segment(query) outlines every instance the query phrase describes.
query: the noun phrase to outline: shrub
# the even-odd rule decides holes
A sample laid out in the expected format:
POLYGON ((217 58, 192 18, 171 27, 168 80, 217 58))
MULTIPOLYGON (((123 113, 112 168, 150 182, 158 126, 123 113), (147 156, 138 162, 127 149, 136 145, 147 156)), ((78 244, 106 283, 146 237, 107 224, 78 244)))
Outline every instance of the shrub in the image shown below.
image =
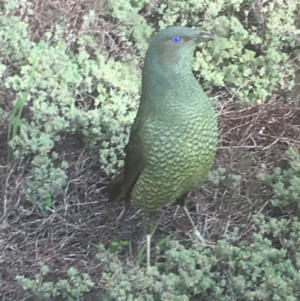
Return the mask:
POLYGON ((290 79, 294 76, 295 62, 290 59, 290 53, 285 50, 294 48, 298 43, 294 36, 299 36, 300 32, 298 25, 297 12, 300 6, 296 2, 282 1, 276 1, 264 2, 263 7, 259 1, 248 1, 238 0, 227 2, 222 0, 214 1, 205 0, 201 1, 174 1, 166 3, 162 1, 157 10, 164 16, 159 22, 160 28, 178 22, 182 24, 196 24, 206 30, 216 33, 217 38, 214 43, 210 43, 200 52, 196 54, 197 59, 194 68, 199 71, 204 80, 204 87, 208 89, 212 86, 226 87, 230 93, 245 102, 262 102, 274 91, 290 89, 294 83, 290 79))
POLYGON ((262 215, 253 216, 253 233, 248 239, 234 243, 239 237, 238 229, 214 245, 195 244, 189 250, 176 241, 170 241, 165 251, 158 260, 157 264, 147 271, 143 268, 139 268, 133 264, 127 266, 121 263, 114 255, 102 248, 97 257, 104 263, 104 271, 101 279, 105 286, 110 288, 106 295, 102 296, 101 300, 115 300, 119 301, 140 300, 175 300, 230 301, 239 300, 243 301, 258 300, 270 301, 275 300, 298 300, 300 296, 299 286, 300 282, 299 270, 299 236, 300 222, 296 219, 292 222, 285 220, 268 219, 262 215))
MULTIPOLYGON (((78 51, 76 55, 68 48, 68 44, 63 40, 63 29, 58 27, 54 36, 46 34, 44 39, 37 43, 31 42, 26 34, 27 25, 18 18, 1 15, 0 20, 4 26, 0 27, 0 31, 3 38, 2 56, 9 62, 3 69, 16 62, 20 70, 5 78, 5 88, 15 91, 16 99, 14 103, 14 110, 17 114, 12 114, 10 120, 10 128, 9 145, 13 151, 13 156, 19 159, 32 158, 30 165, 31 172, 26 181, 26 190, 30 197, 39 202, 59 195, 67 180, 66 170, 68 163, 57 153, 53 149, 56 144, 62 141, 65 133, 78 133, 83 136, 87 146, 99 148, 100 160, 103 165, 103 169, 110 173, 121 167, 123 163, 118 156, 118 152, 123 151, 127 139, 128 127, 132 122, 134 117, 139 83, 137 67, 138 60, 133 59, 125 64, 108 58, 108 53, 99 51, 96 45, 88 34, 81 36, 77 41, 78 45, 78 51), (19 108, 23 109, 25 105, 29 111, 20 119, 19 108), (87 50, 88 47, 92 48, 96 57, 93 60, 87 50), (91 98, 91 94, 96 91, 96 97, 91 98), (12 47, 19 44, 21 47, 12 47)), ((87 19, 84 26, 88 27, 90 19, 87 19)))
POLYGON ((70 268, 67 273, 68 275, 68 279, 61 279, 56 282, 49 281, 45 281, 45 277, 50 271, 48 266, 45 265, 40 268, 40 273, 35 275, 34 279, 30 279, 23 276, 17 276, 16 278, 21 285, 22 285, 23 289, 32 291, 34 295, 40 299, 45 300, 53 300, 53 297, 61 296, 65 300, 70 301, 74 301, 78 300, 85 292, 89 292, 92 287, 94 286, 94 282, 90 278, 88 274, 79 275, 76 269, 70 268))
POLYGON ((266 184, 271 185, 273 192, 273 196, 271 200, 272 205, 279 207, 283 209, 288 205, 295 204, 299 210, 300 206, 300 160, 299 153, 294 149, 288 149, 286 152, 290 166, 286 170, 279 167, 274 168, 273 174, 264 174, 262 173, 258 175, 258 178, 266 183, 266 184))

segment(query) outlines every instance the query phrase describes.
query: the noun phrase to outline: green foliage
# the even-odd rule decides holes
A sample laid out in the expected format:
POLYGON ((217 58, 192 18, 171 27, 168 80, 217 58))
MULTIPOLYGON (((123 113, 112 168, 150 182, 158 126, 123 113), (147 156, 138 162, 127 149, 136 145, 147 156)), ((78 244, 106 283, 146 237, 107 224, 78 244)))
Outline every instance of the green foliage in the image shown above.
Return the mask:
POLYGON ((116 253, 122 249, 124 247, 130 246, 129 245, 130 241, 126 241, 118 239, 113 239, 110 244, 109 252, 110 251, 112 253, 116 253))
MULTIPOLYGON (((28 89, 24 94, 19 96, 19 97, 16 101, 12 111, 8 119, 8 142, 9 142, 16 136, 21 124, 21 118, 25 103, 26 100, 28 96, 28 89)), ((30 73, 29 82, 28 84, 31 85, 32 83, 35 72, 37 65, 37 58, 35 58, 35 60, 33 64, 32 69, 30 73)), ((10 162, 13 158, 13 151, 9 146, 8 155, 8 159, 10 162)))
POLYGON ((129 47, 134 46, 138 51, 145 52, 148 46, 148 39, 154 30, 149 23, 148 25, 146 18, 139 12, 149 6, 155 7, 156 4, 153 3, 148 0, 136 1, 127 1, 125 0, 115 1, 109 0, 111 1, 107 1, 107 7, 114 18, 120 23, 119 26, 120 36, 122 37, 122 41, 126 42, 129 47))
POLYGON ((212 182, 214 185, 218 185, 223 182, 226 181, 227 188, 229 188, 233 190, 233 191, 237 189, 240 186, 242 178, 240 175, 226 172, 226 169, 221 167, 218 167, 218 168, 211 170, 208 174, 208 181, 212 182))
POLYGON ((72 301, 77 301, 85 292, 89 292, 92 287, 94 286, 94 282, 90 278, 88 274, 79 275, 76 269, 71 267, 67 273, 69 279, 61 279, 56 282, 49 281, 45 281, 44 278, 49 272, 49 269, 47 265, 43 265, 40 270, 40 273, 35 275, 34 279, 30 279, 23 276, 18 275, 16 278, 25 290, 30 290, 34 295, 40 299, 45 300, 53 300, 53 297, 61 296, 63 300, 72 301))
POLYGON ((275 206, 283 208, 288 205, 292 204, 296 204, 299 209, 300 207, 300 158, 299 154, 296 150, 292 149, 288 149, 286 152, 289 162, 290 167, 286 169, 282 169, 279 167, 275 167, 273 174, 259 174, 259 179, 272 186, 274 194, 273 198, 271 199, 271 203, 275 206))
POLYGON ((296 47, 298 41, 293 37, 299 35, 300 31, 297 27, 297 13, 299 6, 298 2, 282 1, 274 1, 264 2, 263 7, 255 0, 244 1, 238 0, 228 2, 223 0, 212 1, 208 0, 196 1, 175 1, 169 2, 161 1, 157 11, 163 16, 159 22, 160 28, 172 25, 179 20, 180 25, 195 24, 208 31, 214 32, 217 36, 216 41, 208 44, 201 52, 197 52, 196 57, 195 70, 200 72, 204 79, 204 87, 208 88, 212 86, 225 87, 234 95, 247 102, 261 102, 274 91, 291 87, 294 82, 289 80, 294 74, 294 63, 283 49, 296 47))
POLYGON ((241 241, 237 244, 233 244, 239 237, 238 228, 234 233, 219 241, 214 245, 195 244, 189 249, 174 241, 170 241, 164 254, 159 258, 159 262, 148 271, 131 264, 127 266, 123 264, 113 255, 103 247, 97 257, 105 265, 101 280, 105 286, 110 288, 106 295, 101 296, 101 300, 114 300, 118 301, 143 300, 155 301, 166 300, 174 300, 231 301, 238 300, 242 301, 259 300, 269 301, 274 300, 286 300, 295 301, 300 298, 300 292, 298 288, 300 283, 299 266, 299 251, 300 223, 297 219, 292 223, 285 220, 267 219, 262 215, 253 216, 256 231, 245 241, 241 241), (281 245, 274 245, 275 241, 280 239, 281 245))
MULTIPOLYGON (((133 120, 138 97, 139 80, 137 68, 138 60, 134 59, 125 63, 108 58, 108 54, 99 50, 91 35, 83 34, 77 39, 78 51, 76 55, 71 52, 68 45, 63 39, 63 29, 58 27, 54 36, 48 35, 38 43, 31 42, 26 33, 27 25, 19 18, 0 15, 0 33, 3 38, 1 42, 1 57, 5 58, 7 66, 3 65, 3 69, 13 63, 18 65, 20 71, 6 77, 4 85, 8 89, 15 92, 14 108, 9 121, 9 144, 11 151, 10 155, 21 160, 31 156, 30 173, 26 181, 26 191, 32 199, 36 200, 38 204, 46 200, 53 199, 62 192, 67 180, 66 169, 69 164, 61 156, 52 150, 57 143, 63 143, 62 139, 67 134, 79 133, 84 140, 87 146, 99 149, 99 159, 108 174, 123 166, 123 161, 117 156, 123 151, 127 138, 129 126, 133 120), (28 109, 21 120, 21 115, 24 104, 28 109), (88 48, 92 51, 95 58, 92 59, 88 48), (96 97, 90 97, 94 92, 96 97)), ((92 11, 91 18, 86 18, 82 31, 86 30, 93 17, 92 11)))

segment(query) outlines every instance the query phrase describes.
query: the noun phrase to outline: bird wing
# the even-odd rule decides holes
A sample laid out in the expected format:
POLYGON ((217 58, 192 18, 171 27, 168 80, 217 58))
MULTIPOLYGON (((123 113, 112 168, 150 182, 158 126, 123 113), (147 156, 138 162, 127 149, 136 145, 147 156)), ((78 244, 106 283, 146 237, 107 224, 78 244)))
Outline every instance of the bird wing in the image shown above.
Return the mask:
POLYGON ((143 153, 142 140, 139 134, 141 124, 140 119, 136 119, 132 127, 130 135, 129 141, 125 148, 125 159, 124 170, 118 175, 114 178, 108 186, 108 193, 110 202, 114 201, 118 201, 124 197, 125 199, 125 207, 129 208, 130 204, 131 192, 139 176, 144 168, 145 164, 143 153))

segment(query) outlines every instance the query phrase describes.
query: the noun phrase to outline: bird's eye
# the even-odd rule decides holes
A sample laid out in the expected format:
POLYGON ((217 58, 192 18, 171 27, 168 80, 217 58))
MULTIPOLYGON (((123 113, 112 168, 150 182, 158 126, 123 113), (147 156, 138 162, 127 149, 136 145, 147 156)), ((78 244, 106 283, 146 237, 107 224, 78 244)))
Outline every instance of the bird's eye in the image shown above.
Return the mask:
POLYGON ((172 39, 171 39, 174 44, 176 44, 180 43, 181 39, 181 37, 179 36, 173 36, 172 39))

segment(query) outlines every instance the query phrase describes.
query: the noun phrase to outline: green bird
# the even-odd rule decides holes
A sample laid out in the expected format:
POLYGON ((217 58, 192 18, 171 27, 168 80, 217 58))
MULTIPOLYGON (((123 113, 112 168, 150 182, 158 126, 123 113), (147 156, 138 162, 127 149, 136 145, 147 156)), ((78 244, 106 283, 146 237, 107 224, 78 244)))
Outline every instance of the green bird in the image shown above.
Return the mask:
POLYGON ((142 74, 142 88, 140 102, 137 114, 131 130, 129 141, 125 149, 125 159, 124 170, 112 180, 108 187, 109 201, 117 201, 123 198, 128 209, 131 199, 136 206, 144 209, 143 227, 146 234, 147 250, 147 267, 150 267, 150 253, 151 233, 153 229, 153 213, 157 208, 175 200, 185 211, 195 229, 194 224, 185 205, 185 199, 189 192, 198 187, 212 166, 215 155, 218 138, 217 119, 214 107, 192 73, 192 63, 194 51, 200 42, 206 42, 214 39, 212 34, 205 32, 199 32, 189 27, 169 27, 159 32, 151 38, 145 59, 142 74))

